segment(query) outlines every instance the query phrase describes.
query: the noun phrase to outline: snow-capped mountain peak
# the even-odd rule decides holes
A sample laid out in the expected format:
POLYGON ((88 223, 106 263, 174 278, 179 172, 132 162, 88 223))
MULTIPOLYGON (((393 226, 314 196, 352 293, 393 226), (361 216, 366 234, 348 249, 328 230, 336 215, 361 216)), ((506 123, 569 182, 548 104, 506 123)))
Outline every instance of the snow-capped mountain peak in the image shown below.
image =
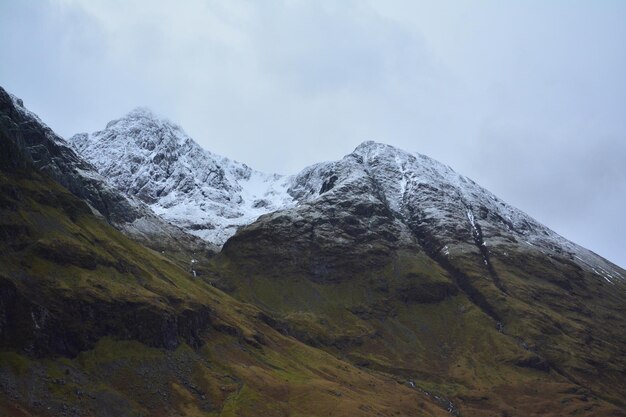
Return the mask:
MULTIPOLYGON (((567 253, 572 261, 587 268, 591 265, 604 280, 611 282, 617 277, 623 278, 608 262, 595 254, 567 240, 521 211, 509 205, 470 179, 456 172, 448 166, 420 153, 411 153, 389 145, 372 141, 362 143, 352 152, 339 161, 320 163, 307 168, 293 178, 289 192, 299 203, 322 204, 315 201, 328 197, 336 206, 336 199, 343 201, 363 199, 363 193, 379 201, 404 223, 438 239, 436 250, 449 254, 457 248, 470 244, 486 254, 490 246, 505 246, 515 242, 528 250, 541 252, 549 256, 567 253)), ((489 263, 487 255, 484 262, 489 263)))
POLYGON ((123 117, 108 123, 105 129, 91 134, 79 134, 72 137, 69 141, 82 155, 93 163, 102 175, 109 179, 110 183, 127 194, 138 197, 164 218, 198 236, 217 244, 222 244, 240 225, 249 223, 262 214, 290 204, 292 200, 286 191, 287 185, 281 176, 258 172, 243 164, 212 153, 203 149, 177 125, 156 115, 148 109, 141 107, 133 110, 123 117))
MULTIPOLYGON (((568 241, 522 212, 505 203, 470 179, 457 173, 449 167, 427 156, 408 152, 386 144, 370 141, 363 142, 341 160, 315 164, 292 176, 261 173, 243 164, 204 150, 177 125, 157 116, 148 109, 138 108, 121 118, 108 123, 105 129, 91 134, 79 134, 69 139, 71 143, 116 188, 147 203, 154 212, 181 228, 214 244, 222 245, 241 227, 252 223, 264 214, 318 204, 329 198, 337 205, 337 198, 347 204, 364 198, 381 202, 402 223, 437 237, 439 249, 449 255, 457 243, 476 245, 481 251, 489 245, 505 245, 512 241, 521 242, 530 249, 546 253, 567 252, 576 264, 595 265, 598 271, 609 271, 610 265, 594 254, 568 241)), ((609 282, 615 274, 608 272, 603 275, 609 282)))

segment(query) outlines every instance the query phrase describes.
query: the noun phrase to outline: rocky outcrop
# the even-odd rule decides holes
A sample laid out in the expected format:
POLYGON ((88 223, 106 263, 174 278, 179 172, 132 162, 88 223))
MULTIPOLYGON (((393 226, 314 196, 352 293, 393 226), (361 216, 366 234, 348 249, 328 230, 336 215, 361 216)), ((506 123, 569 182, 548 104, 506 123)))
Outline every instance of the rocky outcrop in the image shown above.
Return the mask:
POLYGON ((1 162, 5 168, 16 168, 30 166, 58 182, 79 198, 87 202, 96 214, 102 216, 112 225, 148 245, 160 250, 185 247, 198 252, 213 252, 216 248, 212 245, 192 237, 160 218, 141 202, 125 195, 108 184, 92 165, 77 154, 64 139, 57 135, 35 115, 24 107, 23 102, 0 88, 0 133, 2 141, 3 153, 1 162))
POLYGON ((139 199, 159 215, 190 233, 221 246, 227 238, 233 235, 238 227, 250 223, 260 215, 294 204, 286 189, 290 178, 258 172, 243 164, 204 150, 177 125, 157 116, 147 109, 138 108, 119 119, 109 122, 103 130, 88 134, 84 133, 75 135, 69 140, 74 149, 93 164, 112 186, 126 195, 139 199))
POLYGON ((113 224, 129 223, 141 217, 145 214, 125 197, 106 184, 99 176, 92 166, 81 158, 69 147, 65 141, 39 120, 39 118, 24 107, 22 101, 10 95, 4 90, 0 88, 0 114, 2 114, 2 128, 7 140, 11 141, 19 146, 24 158, 30 162, 40 171, 50 176, 67 188, 74 194, 90 203, 95 209, 113 224))
MULTIPOLYGON (((238 296, 274 312, 273 322, 306 343, 314 343, 352 358, 354 362, 402 374, 418 374, 433 365, 432 373, 454 379, 460 375, 455 370, 475 361, 473 355, 480 350, 478 340, 489 340, 487 350, 495 357, 481 359, 481 370, 491 361, 501 364, 546 375, 553 371, 569 383, 581 386, 602 398, 605 391, 626 393, 625 385, 617 382, 623 374, 626 358, 618 345, 626 342, 623 323, 619 319, 625 312, 626 271, 595 254, 567 240, 449 168, 422 155, 408 153, 383 144, 367 142, 339 161, 314 165, 293 178, 289 191, 299 205, 269 214, 244 227, 226 242, 217 259, 223 267, 216 283, 238 296), (600 359, 606 355, 616 358, 611 364, 600 359), (595 343, 596 350, 588 350, 588 343, 595 343), (471 320, 466 312, 478 312, 471 320), (472 330, 481 321, 480 330, 472 330)), ((625 405, 615 395, 607 399, 620 406, 625 405)))
POLYGON ((258 221, 244 227, 224 245, 223 253, 253 269, 258 261, 275 269, 277 273, 292 273, 303 274, 318 282, 328 282, 339 281, 362 272, 380 268, 389 263, 395 250, 401 247, 415 245, 408 229, 381 200, 371 197, 368 182, 353 184, 344 184, 333 193, 328 193, 308 204, 262 216, 258 221), (347 194, 353 197, 349 200, 344 199, 347 194), (274 261, 268 262, 269 257, 274 261))
POLYGON ((183 342, 193 347, 199 347, 202 343, 202 339, 213 327, 212 311, 208 306, 198 305, 179 312, 173 310, 169 311, 141 302, 110 301, 66 298, 61 294, 51 294, 50 298, 42 296, 41 290, 31 290, 16 287, 15 283, 0 276, 0 346, 4 349, 11 349, 37 357, 48 357, 58 355, 73 357, 83 351, 91 349, 104 336, 112 337, 122 340, 135 340, 149 346, 173 350, 183 342))
MULTIPOLYGON (((591 252, 565 239, 520 211, 508 205, 474 182, 426 156, 405 152, 390 146, 373 142, 366 142, 340 161, 314 165, 292 178, 288 192, 300 204, 260 217, 256 222, 244 227, 224 245, 224 253, 230 256, 244 256, 258 260, 265 256, 275 260, 282 267, 296 264, 312 272, 312 276, 329 275, 349 259, 369 261, 355 263, 366 269, 385 258, 390 259, 390 253, 399 248, 421 250, 448 269, 466 269, 466 265, 457 265, 459 260, 471 260, 473 270, 488 275, 493 284, 505 294, 507 290, 491 260, 492 256, 501 258, 509 252, 517 254, 539 253, 547 257, 555 257, 589 271, 602 281, 625 280, 620 268, 591 252)), ((356 266, 346 264, 347 271, 356 266)))
MULTIPOLYGON (((494 284, 505 294, 507 290, 490 258, 508 250, 528 252, 538 251, 548 256, 560 256, 584 269, 592 268, 601 280, 625 279, 617 268, 597 255, 570 242, 452 169, 426 156, 370 141, 363 143, 341 160, 313 165, 292 176, 285 177, 258 172, 243 164, 204 150, 177 125, 154 115, 150 110, 139 108, 92 134, 78 134, 70 139, 71 145, 99 171, 114 188, 147 204, 158 214, 189 232, 217 245, 222 245, 242 227, 241 233, 232 239, 242 245, 244 235, 267 243, 276 238, 275 255, 288 262, 295 256, 319 252, 320 256, 313 256, 306 268, 317 276, 328 275, 339 266, 330 261, 333 253, 352 253, 359 242, 376 241, 379 255, 367 255, 373 260, 384 252, 386 247, 420 247, 441 260, 457 256, 472 257, 478 270, 485 270, 494 284), (272 238, 265 235, 264 228, 271 228, 272 238), (321 242, 306 241, 313 235, 321 242), (330 253, 322 255, 326 247, 330 253)), ((233 242, 224 247, 230 253, 233 242)))

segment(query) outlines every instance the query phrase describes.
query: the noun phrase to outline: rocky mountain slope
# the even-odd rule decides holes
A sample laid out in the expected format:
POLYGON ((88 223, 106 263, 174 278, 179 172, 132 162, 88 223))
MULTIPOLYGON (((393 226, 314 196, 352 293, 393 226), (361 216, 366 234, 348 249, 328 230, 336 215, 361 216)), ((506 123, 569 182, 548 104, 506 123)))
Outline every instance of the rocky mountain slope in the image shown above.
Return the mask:
POLYGON ((97 171, 94 166, 78 155, 65 140, 56 134, 34 114, 25 108, 21 100, 0 88, 0 129, 6 140, 15 143, 21 157, 36 169, 60 183, 76 196, 86 201, 96 215, 104 218, 108 223, 127 234, 159 251, 166 251, 181 258, 181 262, 188 263, 192 257, 203 259, 216 251, 216 246, 191 236, 175 226, 164 220, 139 200, 121 192, 109 184, 97 171))
POLYGON ((221 245, 242 225, 249 224, 260 215, 294 204, 287 191, 289 178, 261 173, 245 165, 214 154, 203 149, 195 142, 177 125, 156 116, 147 109, 137 108, 120 119, 109 122, 105 129, 91 134, 78 134, 68 140, 77 151, 97 168, 101 175, 107 178, 110 184, 127 195, 137 198, 149 205, 154 212, 185 230, 210 242, 221 245))
POLYGON ((623 320, 626 312, 626 271, 595 254, 564 239, 461 175, 425 156, 407 153, 383 144, 366 142, 340 161, 315 165, 296 176, 289 190, 300 205, 264 215, 229 239, 215 261, 214 283, 242 300, 258 305, 269 313, 268 323, 312 345, 319 346, 336 355, 348 357, 357 365, 408 377, 419 388, 435 391, 451 401, 463 415, 603 415, 601 402, 611 403, 623 410, 610 415, 623 415, 626 386, 626 327, 623 320))
MULTIPOLYGON (((112 121, 101 132, 74 135, 69 141, 79 154, 93 164, 110 185, 131 198, 138 198, 164 218, 191 233, 217 245, 222 245, 242 226, 248 225, 264 214, 284 211, 321 198, 333 189, 340 189, 344 200, 351 201, 372 197, 380 199, 398 220, 396 238, 405 244, 416 239, 407 227, 420 227, 438 240, 431 250, 442 256, 454 256, 455 251, 471 250, 480 252, 486 267, 491 268, 489 257, 492 245, 500 246, 510 242, 519 242, 547 255, 564 254, 574 263, 584 268, 590 268, 600 277, 610 283, 624 278, 615 266, 593 253, 563 238, 522 212, 510 206, 468 178, 458 174, 448 167, 424 155, 411 153, 381 143, 365 142, 340 161, 316 164, 291 177, 262 173, 240 163, 204 150, 177 125, 155 115, 147 109, 139 108, 119 119, 112 121), (489 235, 489 243, 482 236, 489 235)), ((340 215, 340 205, 334 208, 340 215)))
MULTIPOLYGON (((0 335, 0 411, 12 415, 141 415, 280 416, 287 415, 626 416, 626 271, 560 236, 469 180, 430 158, 367 141, 339 161, 320 163, 288 178, 259 173, 246 166, 204 151, 176 126, 140 108, 92 135, 77 135, 70 141, 80 156, 65 150, 58 158, 62 167, 72 158, 89 160, 114 193, 138 199, 186 230, 223 246, 220 252, 205 263, 202 275, 195 277, 180 264, 129 239, 94 215, 81 194, 82 184, 70 193, 25 148, 19 115, 3 111, 1 168, 0 335)), ((33 132, 31 143, 44 140, 33 132)))
MULTIPOLYGON (((340 216, 343 205, 337 200, 353 202, 363 200, 364 206, 375 201, 389 211, 397 225, 393 240, 400 246, 416 243, 426 244, 428 251, 434 256, 449 258, 460 252, 471 251, 479 253, 487 270, 491 270, 490 257, 493 248, 504 248, 509 245, 518 250, 537 250, 548 256, 562 255, 582 268, 589 269, 610 284, 626 279, 621 269, 597 255, 565 239, 519 210, 509 205, 468 178, 455 172, 450 168, 424 155, 407 152, 385 144, 369 141, 361 144, 353 152, 339 161, 318 164, 304 170, 292 179, 288 192, 301 206, 306 203, 322 206, 340 216)), ((302 212, 305 208, 297 207, 291 210, 276 212, 276 217, 302 212)))
MULTIPOLYGON (((447 411, 425 393, 390 375, 362 369, 280 333, 264 322, 265 313, 252 305, 239 302, 210 285, 206 280, 195 278, 164 254, 150 249, 125 236, 92 210, 89 200, 78 198, 33 161, 22 139, 28 134, 30 143, 46 143, 31 126, 4 109, 0 113, 0 137, 0 415, 24 417, 43 416, 279 416, 290 415, 413 416, 417 415, 444 416, 447 411)), ((66 167, 75 161, 73 154, 61 148, 54 165, 66 167)))

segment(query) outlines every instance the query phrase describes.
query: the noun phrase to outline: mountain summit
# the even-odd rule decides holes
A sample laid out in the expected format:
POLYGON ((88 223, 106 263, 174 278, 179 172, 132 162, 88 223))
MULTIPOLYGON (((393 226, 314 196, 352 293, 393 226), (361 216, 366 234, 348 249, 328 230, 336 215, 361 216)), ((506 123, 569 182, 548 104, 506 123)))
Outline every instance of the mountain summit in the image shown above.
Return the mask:
POLYGON ((68 140, 80 154, 91 162, 98 170, 117 189, 146 203, 159 215, 193 234, 213 243, 220 245, 235 232, 237 227, 251 222, 260 215, 286 206, 293 203, 286 191, 287 185, 286 179, 278 175, 263 174, 243 164, 204 150, 177 125, 159 117, 146 108, 137 108, 122 118, 109 122, 104 130, 89 134, 77 134, 68 140))
POLYGON ((372 141, 362 142, 354 151, 338 161, 315 164, 295 175, 284 176, 259 172, 246 165, 215 154, 203 149, 177 125, 156 115, 146 108, 137 108, 122 118, 109 122, 104 130, 88 134, 76 134, 69 141, 78 153, 92 163, 109 183, 120 191, 149 205, 154 212, 181 228, 214 244, 222 245, 241 227, 253 223, 259 216, 270 213, 299 212, 298 206, 319 200, 332 202, 334 211, 340 212, 342 205, 336 205, 336 198, 346 201, 374 200, 393 214, 393 222, 397 227, 394 239, 405 242, 420 240, 436 255, 453 256, 456 251, 478 251, 484 264, 490 268, 489 254, 496 247, 519 246, 526 251, 538 251, 547 255, 564 254, 580 267, 591 268, 608 283, 624 278, 608 261, 562 237, 449 167, 421 154, 407 152, 392 146, 372 141), (339 193, 335 199, 328 196, 339 193))

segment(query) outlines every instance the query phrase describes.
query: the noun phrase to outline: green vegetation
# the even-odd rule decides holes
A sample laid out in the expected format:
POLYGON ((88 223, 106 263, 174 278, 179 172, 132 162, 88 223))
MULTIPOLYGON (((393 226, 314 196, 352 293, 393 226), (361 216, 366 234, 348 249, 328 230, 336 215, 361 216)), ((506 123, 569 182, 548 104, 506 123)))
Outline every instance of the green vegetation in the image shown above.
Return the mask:
POLYGON ((2 313, 6 319, 0 356, 0 414, 14 416, 57 415, 64 413, 103 416, 225 416, 338 415, 375 416, 445 415, 445 411, 424 395, 377 371, 359 369, 349 363, 283 335, 260 320, 260 309, 231 298, 203 279, 195 278, 167 256, 137 244, 92 215, 88 207, 55 183, 35 174, 0 174, 0 231, 5 238, 0 242, 0 281, 2 313))
MULTIPOLYGON (((377 264, 351 271, 361 255, 342 252, 336 276, 322 281, 296 263, 282 267, 270 250, 258 251, 251 245, 233 246, 203 265, 203 276, 195 279, 185 268, 180 253, 172 255, 146 248, 120 233, 92 214, 86 205, 57 184, 37 174, 0 173, 0 310, 3 327, 0 357, 0 414, 12 416, 58 415, 64 412, 98 416, 345 416, 387 416, 448 415, 449 400, 465 415, 623 415, 626 323, 622 320, 625 304, 616 291, 562 260, 545 258, 531 252, 504 257, 493 251, 491 261, 507 292, 493 282, 472 249, 461 250, 445 268, 421 251, 398 249, 378 258, 377 264)), ((333 256, 333 250, 325 250, 323 257, 333 256)))
MULTIPOLYGON (((452 401, 464 415, 506 414, 511 415, 610 415, 625 407, 623 371, 626 367, 623 348, 626 343, 626 328, 621 320, 626 303, 595 277, 579 278, 580 270, 564 261, 530 253, 504 259, 495 250, 491 260, 499 279, 505 283, 506 292, 495 283, 472 246, 455 248, 457 255, 450 260, 451 270, 447 270, 420 251, 399 250, 389 256, 387 264, 352 275, 343 270, 336 271, 338 279, 329 278, 322 283, 296 266, 286 264, 284 275, 276 274, 277 264, 282 258, 282 247, 264 248, 256 253, 244 234, 213 260, 218 284, 239 299, 257 305, 272 315, 270 324, 308 344, 319 347, 337 357, 344 357, 361 368, 385 373, 413 383, 417 388, 452 401), (566 281, 571 287, 568 291, 562 291, 566 281)), ((325 257, 333 249, 325 248, 325 255, 308 254, 333 263, 325 257)), ((350 258, 350 252, 337 255, 350 258)))

